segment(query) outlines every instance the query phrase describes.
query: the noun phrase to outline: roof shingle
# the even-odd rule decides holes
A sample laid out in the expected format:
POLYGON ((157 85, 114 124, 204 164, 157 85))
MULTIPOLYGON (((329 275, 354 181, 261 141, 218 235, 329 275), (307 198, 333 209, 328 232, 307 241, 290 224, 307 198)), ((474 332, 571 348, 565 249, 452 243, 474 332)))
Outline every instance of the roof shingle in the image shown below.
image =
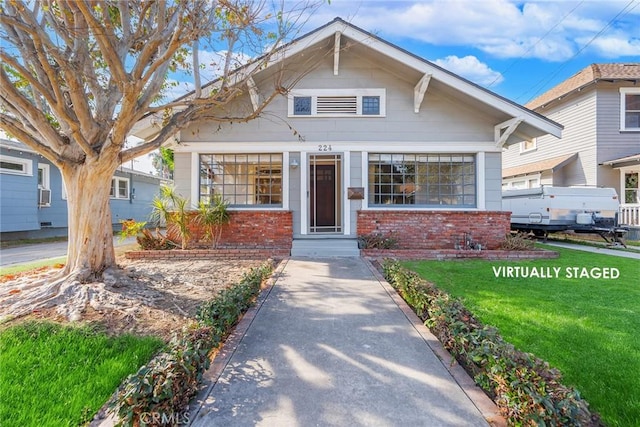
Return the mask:
POLYGON ((588 66, 535 99, 524 106, 530 109, 535 109, 544 105, 562 96, 593 82, 600 80, 640 80, 640 63, 611 63, 595 64, 595 63, 588 66))

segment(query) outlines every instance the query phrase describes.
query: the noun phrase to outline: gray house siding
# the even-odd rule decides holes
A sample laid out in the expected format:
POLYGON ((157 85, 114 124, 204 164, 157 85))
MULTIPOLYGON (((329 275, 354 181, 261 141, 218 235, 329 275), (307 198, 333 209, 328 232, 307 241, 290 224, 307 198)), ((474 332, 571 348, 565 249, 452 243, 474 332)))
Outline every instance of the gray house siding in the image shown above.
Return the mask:
MULTIPOLYGON (((343 89, 386 88, 386 117, 329 118, 305 117, 287 117, 287 98, 283 96, 277 97, 265 110, 263 117, 246 123, 222 124, 213 123, 194 126, 181 133, 181 142, 256 142, 264 146, 269 142, 299 142, 298 136, 293 134, 295 129, 302 137, 304 145, 340 141, 353 141, 370 143, 381 142, 394 145, 403 150, 402 141, 413 141, 425 144, 424 149, 440 147, 442 143, 468 142, 492 144, 494 130, 488 119, 475 111, 467 110, 461 102, 449 99, 443 94, 434 89, 427 92, 419 114, 413 112, 413 91, 415 83, 407 82, 371 63, 355 62, 347 57, 341 64, 339 76, 333 76, 332 68, 322 67, 311 72, 294 89, 343 89)), ((235 106, 243 112, 250 105, 247 97, 235 106)), ((273 84, 265 82, 256 82, 258 89, 269 90, 273 84)))
POLYGON ((0 153, 8 156, 27 159, 31 162, 32 168, 31 170, 36 172, 29 175, 17 175, 0 173, 0 232, 8 232, 24 230, 35 230, 40 228, 38 217, 37 194, 33 189, 37 187, 37 155, 29 153, 23 153, 1 148, 0 153))
MULTIPOLYGON (((300 167, 298 167, 289 171, 290 176, 289 181, 289 208, 292 212, 293 230, 294 236, 301 234, 301 211, 302 207, 301 190, 301 174, 300 167)), ((302 154, 299 152, 290 152, 289 154, 290 162, 295 160, 300 165, 302 162, 302 154)))
POLYGON ((620 87, 626 86, 619 83, 600 83, 598 87, 597 122, 597 185, 601 186, 618 188, 620 184, 619 171, 608 166, 601 165, 603 162, 640 153, 640 132, 625 132, 620 130, 620 87))
POLYGON ((110 203, 112 214, 112 222, 114 225, 114 229, 119 230, 121 220, 130 219, 134 219, 138 221, 148 221, 151 211, 151 205, 154 198, 159 192, 159 179, 131 173, 117 171, 114 175, 130 179, 130 186, 133 197, 127 200, 117 199, 111 199, 110 203))
POLYGON ((540 108, 538 112, 566 126, 561 140, 553 140, 549 137, 538 138, 536 151, 521 153, 515 145, 503 153, 503 164, 505 168, 526 164, 567 154, 578 153, 578 158, 562 168, 553 172, 547 171, 542 174, 541 185, 567 186, 584 185, 615 188, 621 194, 620 171, 602 163, 607 161, 640 153, 640 133, 620 131, 620 87, 629 87, 629 83, 600 81, 582 91, 570 94, 548 109, 540 108))
POLYGON ((519 145, 514 145, 503 152, 503 167, 508 168, 536 162, 547 159, 569 154, 578 153, 578 159, 563 168, 562 174, 558 176, 554 175, 552 184, 556 186, 583 185, 596 185, 597 178, 595 165, 597 157, 596 144, 596 107, 597 99, 595 90, 588 90, 568 96, 560 106, 555 106, 546 110, 541 108, 538 112, 565 126, 561 140, 548 136, 537 138, 537 149, 521 153, 519 145))
MULTIPOLYGON (((191 153, 174 152, 174 180, 173 184, 177 193, 185 197, 190 197, 191 193, 191 160, 192 158, 191 153)), ((197 202, 192 200, 192 203, 197 202)))
MULTIPOLYGON (((32 166, 30 175, 19 175, 0 173, 0 231, 3 239, 8 239, 65 236, 68 232, 68 212, 61 173, 52 163, 37 154, 17 149, 8 149, 1 147, 0 153, 7 156, 30 160, 32 166), (50 206, 38 206, 38 164, 49 165, 48 185, 51 195, 50 206)), ((147 221, 151 210, 151 203, 158 191, 160 179, 146 175, 118 170, 113 176, 129 179, 130 199, 110 199, 113 229, 120 230, 120 221, 126 219, 134 219, 138 221, 147 221)))
POLYGON ((502 173, 501 175, 502 167, 502 162, 500 153, 487 153, 485 156, 485 208, 488 210, 502 210, 502 196, 501 191, 502 173))

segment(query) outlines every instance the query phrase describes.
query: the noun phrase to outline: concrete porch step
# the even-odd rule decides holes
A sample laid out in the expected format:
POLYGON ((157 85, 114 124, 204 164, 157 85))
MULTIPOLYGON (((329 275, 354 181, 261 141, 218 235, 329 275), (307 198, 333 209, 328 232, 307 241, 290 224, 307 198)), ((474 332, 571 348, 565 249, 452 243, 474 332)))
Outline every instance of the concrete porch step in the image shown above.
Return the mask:
POLYGON ((310 238, 306 239, 294 239, 291 251, 291 256, 296 257, 360 257, 360 252, 357 239, 341 238, 310 238))

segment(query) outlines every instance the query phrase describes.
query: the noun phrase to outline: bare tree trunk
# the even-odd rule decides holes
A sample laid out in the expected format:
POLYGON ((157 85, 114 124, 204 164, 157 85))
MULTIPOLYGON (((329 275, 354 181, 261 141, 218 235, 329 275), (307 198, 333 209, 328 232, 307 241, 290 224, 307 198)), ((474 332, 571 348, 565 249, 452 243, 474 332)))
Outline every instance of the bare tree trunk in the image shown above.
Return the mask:
POLYGON ((95 164, 74 165, 64 170, 63 175, 67 193, 69 235, 66 274, 74 274, 81 281, 97 278, 107 268, 115 266, 115 253, 113 243, 113 233, 110 200, 111 179, 116 168, 95 164))

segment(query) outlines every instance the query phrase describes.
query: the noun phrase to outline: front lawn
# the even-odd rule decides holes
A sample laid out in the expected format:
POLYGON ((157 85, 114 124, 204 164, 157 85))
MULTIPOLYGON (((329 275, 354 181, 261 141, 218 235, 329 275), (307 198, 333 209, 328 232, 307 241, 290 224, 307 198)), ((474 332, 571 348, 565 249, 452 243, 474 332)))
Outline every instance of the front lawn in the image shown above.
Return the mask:
POLYGON ((497 327, 504 338, 521 350, 533 353, 561 370, 566 385, 575 387, 590 404, 592 410, 600 413, 605 423, 611 426, 629 426, 640 425, 640 262, 637 260, 571 250, 552 248, 560 253, 559 259, 523 261, 424 261, 403 263, 408 267, 454 296, 461 297, 468 308, 485 323, 497 327), (605 271, 614 276, 619 272, 619 278, 603 278, 605 271), (579 277, 599 273, 601 278, 579 277), (525 275, 538 277, 514 277, 525 275))
POLYGON ((155 338, 142 338, 129 335, 110 337, 87 326, 72 327, 49 323, 25 323, 0 331, 0 418, 2 426, 76 426, 90 420, 100 407, 106 402, 123 379, 149 360, 162 345, 162 340, 155 338))

